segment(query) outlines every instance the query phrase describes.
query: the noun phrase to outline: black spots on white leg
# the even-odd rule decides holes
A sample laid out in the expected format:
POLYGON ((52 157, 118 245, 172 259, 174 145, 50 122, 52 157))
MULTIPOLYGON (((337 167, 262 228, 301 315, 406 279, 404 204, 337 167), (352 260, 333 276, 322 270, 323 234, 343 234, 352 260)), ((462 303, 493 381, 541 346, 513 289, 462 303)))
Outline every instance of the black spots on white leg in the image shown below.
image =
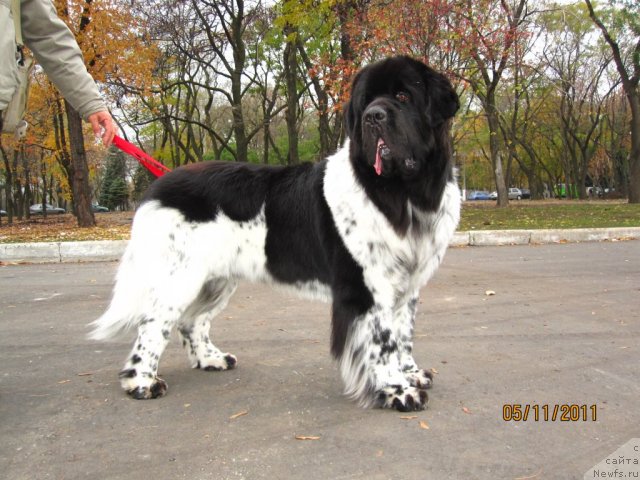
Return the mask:
POLYGON ((207 371, 221 371, 235 368, 238 359, 233 355, 227 352, 223 352, 216 347, 210 340, 208 331, 209 327, 208 322, 195 322, 191 329, 183 328, 180 329, 180 334, 182 338, 182 343, 187 352, 191 367, 207 371))
POLYGON ((187 309, 180 320, 179 331, 183 345, 187 352, 191 367, 209 371, 219 371, 233 369, 237 363, 236 357, 229 353, 224 353, 213 344, 210 337, 210 328, 211 320, 221 311, 225 308, 237 285, 234 281, 227 278, 213 278, 206 282, 202 287, 197 297, 187 309))
POLYGON ((168 387, 167 383, 162 379, 158 377, 155 377, 152 383, 148 386, 141 386, 137 387, 127 390, 127 394, 133 398, 139 400, 153 399, 158 398, 163 396, 167 393, 168 387))
POLYGON ((389 408, 404 412, 421 411, 427 407, 428 397, 426 390, 413 387, 405 387, 394 385, 382 388, 376 392, 376 401, 375 406, 381 408, 389 408))
POLYGON ((433 385, 433 375, 429 370, 415 368, 413 369, 403 371, 405 376, 411 386, 421 389, 430 389, 433 385))
POLYGON ((233 369, 237 366, 237 358, 233 355, 229 353, 224 353, 219 357, 213 357, 209 359, 205 364, 198 363, 198 368, 207 371, 221 371, 233 369))
POLYGON ((157 377, 158 366, 160 358, 168 342, 173 322, 167 320, 163 322, 153 319, 159 317, 149 316, 142 319, 138 327, 138 336, 131 352, 122 370, 119 374, 119 378, 122 388, 132 397, 138 399, 149 399, 163 396, 167 391, 167 383, 157 377))
POLYGON ((120 379, 126 379, 135 378, 137 375, 137 370, 134 368, 130 368, 120 371, 118 377, 120 379))
MULTIPOLYGON (((343 354, 340 360, 341 373, 345 382, 345 393, 359 401, 361 405, 396 409, 402 411, 423 410, 426 405, 428 396, 423 388, 412 385, 406 377, 402 367, 408 364, 401 362, 403 355, 399 348, 395 329, 393 325, 394 318, 391 310, 383 307, 374 305, 365 315, 355 320, 349 333, 343 354)), ((416 366, 411 362, 411 368, 416 366)))
MULTIPOLYGON (((165 395, 168 388, 167 383, 162 379, 158 377, 154 373, 146 371, 140 371, 135 368, 125 368, 118 375, 123 387, 128 395, 135 399, 154 399, 165 395)), ((135 363, 140 363, 140 359, 135 363)))
POLYGON ((228 354, 226 354, 224 358, 224 359, 227 364, 227 369, 232 369, 236 367, 237 363, 237 359, 234 355, 228 354))

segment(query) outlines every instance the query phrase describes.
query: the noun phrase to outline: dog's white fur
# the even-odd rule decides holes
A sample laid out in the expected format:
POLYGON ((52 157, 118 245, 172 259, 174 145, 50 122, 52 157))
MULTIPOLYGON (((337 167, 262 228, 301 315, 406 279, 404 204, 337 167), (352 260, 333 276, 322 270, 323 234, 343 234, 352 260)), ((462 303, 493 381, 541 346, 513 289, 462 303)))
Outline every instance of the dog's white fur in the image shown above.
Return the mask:
MULTIPOLYGON (((256 217, 246 222, 233 221, 221 211, 212 222, 188 222, 178 210, 164 207, 155 199, 141 205, 135 217, 131 238, 121 263, 112 300, 108 310, 94 323, 91 338, 103 340, 134 327, 138 328, 138 338, 121 374, 122 387, 138 398, 151 398, 167 386, 157 375, 159 359, 176 324, 188 353, 191 366, 205 369, 222 370, 235 367, 236 358, 216 348, 209 337, 210 321, 225 307, 239 280, 276 283, 267 270, 265 248, 267 229, 263 208, 256 217)), ((460 192, 454 180, 445 187, 440 207, 435 213, 424 213, 410 206, 412 223, 405 235, 400 236, 371 201, 357 181, 349 157, 348 140, 346 145, 328 160, 324 180, 324 195, 338 230, 350 254, 363 269, 364 282, 374 297, 374 305, 350 329, 340 365, 346 393, 367 407, 376 401, 375 392, 387 394, 381 406, 392 406, 397 397, 404 403, 410 395, 416 405, 421 402, 421 390, 431 385, 430 375, 418 368, 412 356, 413 325, 419 289, 428 281, 440 263, 459 220, 460 192), (381 332, 390 331, 398 347, 398 351, 387 355, 374 340, 381 332), (376 364, 369 360, 375 357, 383 358, 376 364)), ((314 281, 297 283, 292 287, 310 297, 330 300, 330 287, 314 281)))
MULTIPOLYGON (((363 321, 356 321, 347 341, 348 349, 341 359, 340 368, 347 395, 360 401, 363 406, 369 406, 377 399, 368 393, 372 390, 376 392, 390 385, 398 385, 408 394, 418 395, 415 389, 416 385, 427 386, 431 381, 417 366, 412 356, 413 326, 419 289, 426 284, 438 267, 453 236, 460 218, 460 192, 456 182, 449 182, 445 189, 439 210, 434 213, 426 213, 407 205, 414 221, 405 235, 400 236, 371 201, 357 181, 347 154, 348 146, 328 161, 324 186, 325 197, 346 247, 357 263, 363 267, 364 283, 374 295, 374 307, 364 315, 363 321), (378 330, 391 330, 397 341, 399 356, 390 355, 387 363, 373 367, 368 361, 378 347, 372 340, 375 323, 378 330)), ((394 401, 393 388, 390 392, 388 403, 394 401)))

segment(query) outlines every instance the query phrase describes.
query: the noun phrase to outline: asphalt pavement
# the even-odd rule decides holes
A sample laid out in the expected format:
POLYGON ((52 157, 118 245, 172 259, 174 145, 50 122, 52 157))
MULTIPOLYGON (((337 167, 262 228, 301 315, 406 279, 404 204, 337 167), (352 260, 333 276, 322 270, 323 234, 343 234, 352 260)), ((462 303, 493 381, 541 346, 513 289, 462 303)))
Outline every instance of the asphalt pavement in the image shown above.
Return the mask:
POLYGON ((441 269, 422 293, 416 325, 415 356, 421 366, 434 369, 435 381, 428 410, 414 414, 362 409, 342 395, 339 374, 329 354, 329 306, 297 298, 262 285, 242 284, 228 307, 214 323, 214 343, 239 357, 237 369, 225 372, 192 371, 176 337, 170 344, 160 364, 160 373, 170 386, 166 398, 136 402, 121 392, 116 376, 134 339, 102 344, 87 340, 87 323, 98 317, 108 302, 117 262, 7 265, 0 267, 0 477, 8 479, 299 479, 578 479, 615 450, 640 435, 640 242, 636 241, 607 242, 450 249, 441 269))

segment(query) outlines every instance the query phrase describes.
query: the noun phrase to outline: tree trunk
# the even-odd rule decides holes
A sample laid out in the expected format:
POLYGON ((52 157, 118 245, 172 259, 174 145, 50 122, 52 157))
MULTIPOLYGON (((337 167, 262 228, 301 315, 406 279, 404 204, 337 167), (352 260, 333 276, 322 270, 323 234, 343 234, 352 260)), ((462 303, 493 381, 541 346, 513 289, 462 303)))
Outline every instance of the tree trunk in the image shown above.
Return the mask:
POLYGON ((485 108, 490 134, 490 155, 498 197, 497 202, 497 207, 507 207, 509 203, 507 190, 503 170, 503 164, 499 141, 499 120, 495 108, 495 104, 489 97, 485 108))
MULTIPOLYGON (((1 144, 1 138, 0 141, 0 153, 2 154, 5 170, 5 197, 7 212, 7 223, 12 225, 13 221, 13 214, 14 216, 12 200, 13 171, 10 164, 8 156, 5 149, 1 144)), ((0 129, 1 127, 1 121, 0 123, 0 129)))
POLYGON ((95 218, 91 206, 91 192, 89 184, 89 176, 82 126, 82 120, 78 112, 65 100, 65 104, 68 126, 71 155, 71 162, 73 166, 73 176, 71 180, 71 186, 73 194, 73 207, 78 223, 78 227, 88 227, 95 226, 95 218))
MULTIPOLYGON (((320 159, 324 159, 336 149, 333 145, 331 138, 332 133, 331 131, 329 113, 329 100, 327 92, 322 86, 316 74, 311 74, 311 80, 317 97, 318 105, 318 125, 320 144, 320 150, 318 155, 320 159)), ((298 38, 298 51, 305 66, 307 71, 311 72, 313 68, 313 64, 307 53, 305 47, 298 38)))
MULTIPOLYGON (((297 71, 298 65, 295 44, 295 39, 290 39, 286 44, 283 55, 284 57, 284 72, 286 84, 286 99, 287 103, 286 116, 286 121, 288 137, 288 145, 287 164, 299 164, 297 119, 298 115, 297 71)), ((285 36, 296 35, 295 29, 287 25, 284 29, 285 36)))
POLYGON ((243 22, 245 21, 244 10, 244 1, 236 0, 237 12, 232 18, 229 39, 232 47, 233 67, 231 74, 231 91, 233 104, 232 107, 234 136, 236 141, 236 161, 249 162, 248 153, 249 139, 248 139, 242 106, 243 92, 242 76, 245 68, 246 56, 246 48, 243 37, 243 22))
POLYGON ((640 203, 640 94, 637 87, 628 97, 631 108, 631 151, 629 157, 629 185, 628 189, 629 197, 629 203, 640 203))

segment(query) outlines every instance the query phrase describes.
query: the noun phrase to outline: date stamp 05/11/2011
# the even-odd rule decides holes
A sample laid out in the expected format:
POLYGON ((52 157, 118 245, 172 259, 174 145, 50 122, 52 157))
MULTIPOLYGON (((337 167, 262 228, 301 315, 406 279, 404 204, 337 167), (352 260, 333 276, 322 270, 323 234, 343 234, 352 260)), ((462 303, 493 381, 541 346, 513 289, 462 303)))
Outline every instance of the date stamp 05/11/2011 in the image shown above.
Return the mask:
POLYGON ((597 421, 597 406, 584 404, 517 404, 503 404, 502 417, 505 422, 525 422, 529 421, 540 422, 580 422, 597 421))

